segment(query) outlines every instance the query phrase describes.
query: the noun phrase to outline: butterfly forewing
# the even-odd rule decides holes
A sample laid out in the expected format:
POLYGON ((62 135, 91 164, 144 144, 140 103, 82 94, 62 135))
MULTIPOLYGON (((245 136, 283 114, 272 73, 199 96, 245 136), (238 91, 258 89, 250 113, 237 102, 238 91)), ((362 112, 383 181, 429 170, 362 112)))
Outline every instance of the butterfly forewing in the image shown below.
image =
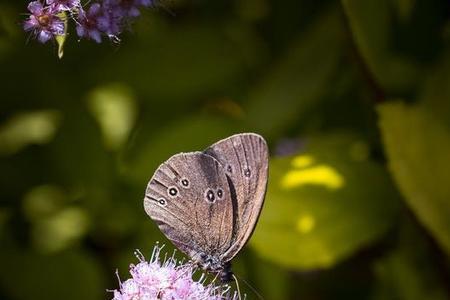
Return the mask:
POLYGON ((261 136, 251 133, 246 134, 238 134, 220 141, 216 143, 203 152, 217 159, 224 168, 230 188, 231 196, 236 203, 233 208, 234 222, 235 224, 230 246, 220 257, 225 262, 231 260, 245 244, 251 236, 259 216, 264 200, 266 190, 268 174, 268 150, 266 142, 261 136))
POLYGON ((215 158, 200 152, 182 153, 173 156, 159 167, 148 184, 144 204, 146 212, 158 225, 161 231, 181 250, 195 260, 203 253, 219 256, 231 247, 233 232, 235 232, 233 218, 233 208, 229 184, 223 167, 215 158))

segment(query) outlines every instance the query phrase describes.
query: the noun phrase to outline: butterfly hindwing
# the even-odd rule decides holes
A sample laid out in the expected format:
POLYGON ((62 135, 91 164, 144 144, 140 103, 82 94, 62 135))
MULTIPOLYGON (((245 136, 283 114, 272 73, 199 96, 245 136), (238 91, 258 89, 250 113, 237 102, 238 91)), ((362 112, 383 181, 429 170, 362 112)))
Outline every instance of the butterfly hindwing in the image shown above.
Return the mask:
POLYGON ((266 190, 268 174, 268 148, 266 142, 261 136, 251 133, 234 135, 218 142, 206 149, 204 153, 217 159, 224 168, 230 187, 231 197, 236 199, 237 204, 233 213, 236 219, 234 220, 235 228, 232 238, 232 243, 229 248, 220 256, 223 261, 230 261, 246 243, 250 237, 253 231, 259 216, 264 200, 266 190))

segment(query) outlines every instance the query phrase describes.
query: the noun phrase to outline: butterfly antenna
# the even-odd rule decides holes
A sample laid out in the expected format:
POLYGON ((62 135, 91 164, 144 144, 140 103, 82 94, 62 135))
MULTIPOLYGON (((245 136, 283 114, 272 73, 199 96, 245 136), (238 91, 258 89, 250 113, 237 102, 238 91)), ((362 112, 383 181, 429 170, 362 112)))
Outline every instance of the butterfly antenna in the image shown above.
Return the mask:
MULTIPOLYGON (((260 293, 251 285, 243 278, 238 278, 240 279, 254 292, 258 299, 263 300, 264 300, 264 299, 260 293)), ((234 274, 233 275, 234 279, 235 278, 237 284, 237 280, 234 274)))

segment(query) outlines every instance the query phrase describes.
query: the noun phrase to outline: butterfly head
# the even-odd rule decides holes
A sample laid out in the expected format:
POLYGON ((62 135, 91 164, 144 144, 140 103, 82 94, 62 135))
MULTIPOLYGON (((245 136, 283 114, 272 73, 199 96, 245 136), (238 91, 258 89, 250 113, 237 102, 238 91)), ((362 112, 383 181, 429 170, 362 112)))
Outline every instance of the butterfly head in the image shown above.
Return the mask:
POLYGON ((201 253, 199 256, 198 263, 204 270, 213 272, 217 272, 223 269, 223 264, 221 260, 216 256, 209 254, 201 253))
POLYGON ((231 281, 232 279, 231 263, 229 262, 224 262, 216 256, 215 256, 208 254, 200 254, 199 260, 198 263, 204 270, 209 271, 215 273, 217 273, 222 282, 226 283, 231 281))

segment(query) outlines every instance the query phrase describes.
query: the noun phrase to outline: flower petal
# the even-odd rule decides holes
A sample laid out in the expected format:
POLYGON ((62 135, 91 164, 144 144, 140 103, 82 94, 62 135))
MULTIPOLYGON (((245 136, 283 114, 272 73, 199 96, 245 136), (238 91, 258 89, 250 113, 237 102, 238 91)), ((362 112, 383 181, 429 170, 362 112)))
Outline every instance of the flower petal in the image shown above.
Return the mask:
POLYGON ((50 32, 46 30, 41 30, 39 34, 38 35, 38 39, 41 43, 45 43, 53 37, 53 34, 50 32))
POLYGON ((90 30, 89 33, 89 37, 94 40, 98 43, 101 43, 101 35, 100 31, 99 31, 95 29, 94 30, 90 30))
POLYGON ((129 11, 128 12, 128 16, 131 17, 138 17, 140 14, 140 12, 138 8, 134 7, 130 7, 129 11))
POLYGON ((35 17, 34 16, 30 16, 30 18, 24 22, 23 27, 25 31, 28 31, 38 26, 39 24, 35 17))
POLYGON ((91 17, 92 17, 99 14, 101 11, 101 5, 99 3, 95 3, 91 5, 88 11, 88 16, 91 17))
POLYGON ((56 35, 63 35, 65 31, 65 26, 63 22, 59 19, 53 22, 50 27, 51 31, 56 35))
POLYGON ((81 38, 86 36, 86 32, 85 28, 81 25, 77 25, 79 26, 76 26, 76 31, 78 36, 81 38))
POLYGON ((34 2, 30 2, 28 6, 28 10, 33 14, 35 15, 39 15, 43 13, 43 5, 38 1, 32 1, 34 2))

